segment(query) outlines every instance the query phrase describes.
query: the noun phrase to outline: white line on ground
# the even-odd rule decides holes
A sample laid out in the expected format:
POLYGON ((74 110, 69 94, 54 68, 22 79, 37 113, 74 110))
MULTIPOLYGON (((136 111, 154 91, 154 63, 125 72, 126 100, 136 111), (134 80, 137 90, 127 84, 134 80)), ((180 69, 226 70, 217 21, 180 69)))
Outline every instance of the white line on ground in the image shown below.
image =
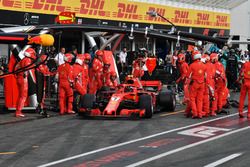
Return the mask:
POLYGON ((229 132, 221 135, 204 140, 203 140, 199 142, 188 145, 172 150, 158 155, 141 161, 131 164, 125 167, 136 167, 147 163, 161 158, 178 152, 194 147, 211 141, 227 136, 235 133, 240 132, 245 130, 250 129, 250 126, 248 126, 246 127, 229 132))
POLYGON ((215 167, 224 163, 231 160, 236 158, 242 155, 244 153, 236 153, 231 155, 226 157, 214 162, 209 164, 203 167, 215 167))
MULTIPOLYGON (((192 127, 204 124, 205 123, 213 122, 214 121, 219 120, 230 117, 237 115, 238 115, 238 113, 234 113, 236 114, 233 114, 217 118, 205 121, 199 123, 193 124, 186 126, 170 130, 161 132, 162 133, 158 133, 148 136, 125 142, 119 144, 113 145, 106 147, 95 150, 88 152, 80 154, 66 158, 52 162, 38 166, 39 167, 47 167, 58 164, 75 159, 79 158, 93 154, 104 151, 119 147, 133 143, 144 140, 159 136, 173 132, 181 130, 192 127)), ((244 113, 246 112, 245 110, 244 113)))

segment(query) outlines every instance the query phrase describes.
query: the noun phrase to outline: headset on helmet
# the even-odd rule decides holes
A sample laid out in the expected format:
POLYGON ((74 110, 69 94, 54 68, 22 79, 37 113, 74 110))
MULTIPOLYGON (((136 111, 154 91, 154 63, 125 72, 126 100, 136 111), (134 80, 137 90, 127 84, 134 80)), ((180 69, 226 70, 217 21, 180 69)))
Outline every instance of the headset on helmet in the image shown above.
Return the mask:
POLYGON ((78 65, 83 65, 84 59, 84 55, 82 54, 78 54, 75 62, 76 63, 80 64, 78 65))
POLYGON ((73 55, 70 53, 66 53, 64 57, 64 61, 68 63, 71 63, 73 58, 73 55))
POLYGON ((178 55, 178 62, 185 62, 185 55, 181 53, 178 55))

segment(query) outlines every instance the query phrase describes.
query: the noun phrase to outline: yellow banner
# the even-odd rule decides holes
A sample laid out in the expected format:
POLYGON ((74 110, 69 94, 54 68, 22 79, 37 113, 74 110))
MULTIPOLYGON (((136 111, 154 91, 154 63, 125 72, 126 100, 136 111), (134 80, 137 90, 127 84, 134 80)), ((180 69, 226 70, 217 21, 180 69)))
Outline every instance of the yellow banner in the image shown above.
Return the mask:
POLYGON ((127 0, 0 0, 0 10, 7 10, 38 13, 58 15, 61 12, 75 12, 77 17, 81 17, 99 19, 103 19, 121 21, 125 21, 143 23, 166 24, 168 23, 160 18, 153 18, 148 16, 146 12, 150 10, 154 10, 168 19, 178 26, 187 26, 205 28, 230 29, 230 15, 223 13, 212 12, 200 10, 195 10, 165 6, 161 5, 152 4, 137 2, 131 2, 127 0))

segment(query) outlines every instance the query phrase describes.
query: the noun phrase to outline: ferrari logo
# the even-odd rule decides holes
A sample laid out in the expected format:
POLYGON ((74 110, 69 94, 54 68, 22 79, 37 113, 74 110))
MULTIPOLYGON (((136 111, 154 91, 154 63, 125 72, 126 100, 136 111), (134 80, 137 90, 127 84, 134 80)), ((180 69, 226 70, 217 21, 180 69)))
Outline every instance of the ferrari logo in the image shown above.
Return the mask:
POLYGON ((200 70, 198 72, 199 74, 203 74, 201 73, 204 71, 200 70))
POLYGON ((250 71, 249 72, 248 70, 247 75, 250 75, 250 71))

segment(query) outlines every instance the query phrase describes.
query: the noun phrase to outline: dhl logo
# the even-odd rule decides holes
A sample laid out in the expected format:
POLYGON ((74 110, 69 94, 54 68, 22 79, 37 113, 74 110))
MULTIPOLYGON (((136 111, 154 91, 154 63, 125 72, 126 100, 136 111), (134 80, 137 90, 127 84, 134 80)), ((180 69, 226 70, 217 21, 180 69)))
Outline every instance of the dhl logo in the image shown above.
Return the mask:
POLYGON ((197 20, 200 21, 208 21, 209 20, 209 16, 211 15, 204 13, 197 13, 197 20))
MULTIPOLYGON (((146 11, 155 11, 159 14, 163 16, 165 15, 166 10, 162 8, 148 7, 150 8, 146 11)), ((154 21, 158 21, 165 22, 162 18, 158 17, 152 17, 148 16, 148 20, 154 21)))
POLYGON ((80 1, 81 3, 80 12, 78 13, 82 14, 95 15, 101 16, 105 16, 105 12, 106 13, 103 9, 104 8, 105 0, 82 0, 80 1))
POLYGON ((138 19, 139 15, 138 17, 137 10, 138 6, 133 4, 118 3, 117 8, 118 6, 118 10, 117 17, 120 18, 138 19))
POLYGON ((61 12, 70 10, 70 7, 66 7, 62 5, 62 0, 35 0, 32 2, 25 2, 25 6, 26 8, 35 9, 43 10, 56 11, 61 12))
MULTIPOLYGON (((8 7, 21 8, 22 6, 22 1, 21 0, 17 1, 19 0, 16 1, 12 0, 2 0, 2 4, 4 7, 8 7)), ((1 0, 0 1, 1 3, 1 0)))
POLYGON ((187 11, 175 10, 175 18, 178 19, 187 19, 189 16, 189 12, 187 11))
POLYGON ((217 22, 223 23, 226 23, 227 21, 227 16, 222 16, 218 15, 216 16, 217 22))
POLYGON ((176 17, 172 18, 172 22, 176 23, 185 24, 192 24, 192 20, 187 18, 189 17, 189 11, 175 10, 175 16, 176 17))

